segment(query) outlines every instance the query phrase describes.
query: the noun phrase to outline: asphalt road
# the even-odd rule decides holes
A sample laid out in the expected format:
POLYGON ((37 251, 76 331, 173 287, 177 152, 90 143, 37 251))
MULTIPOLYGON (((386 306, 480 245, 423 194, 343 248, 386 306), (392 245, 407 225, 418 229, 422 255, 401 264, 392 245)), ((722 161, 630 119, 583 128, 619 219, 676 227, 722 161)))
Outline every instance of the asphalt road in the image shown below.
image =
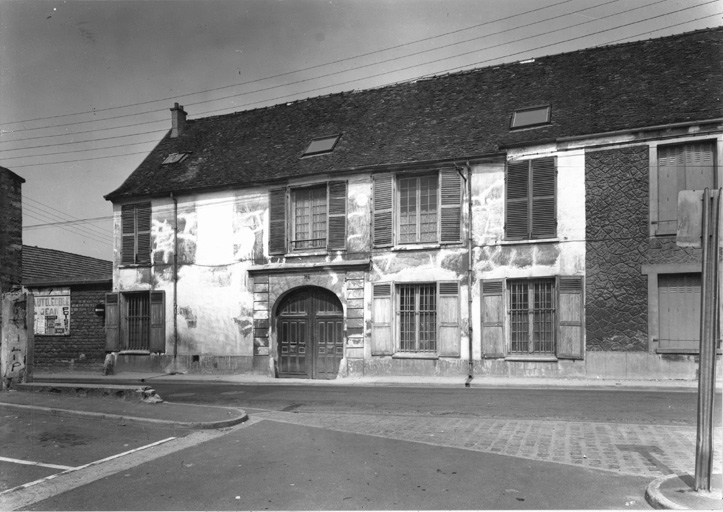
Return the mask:
MULTIPOLYGON (((657 476, 688 470, 694 452, 697 393, 661 391, 478 388, 344 387, 297 384, 245 385, 222 383, 174 383, 149 382, 166 401, 246 408, 251 418, 247 424, 220 431, 194 432, 49 417, 23 412, 0 425, 0 443, 8 447, 3 456, 74 466, 173 436, 186 437, 73 473, 73 479, 59 479, 29 488, 24 510, 241 510, 482 509, 646 509, 644 489, 657 476)), ((6 488, 62 470, 42 466, 0 466, 6 488)))
POLYGON ((561 509, 646 509, 644 490, 650 479, 532 461, 516 458, 379 438, 260 420, 250 425, 233 429, 226 435, 135 467, 34 504, 28 510, 304 510, 561 509))
MULTIPOLYGON (((167 401, 232 406, 244 408, 304 413, 352 413, 357 414, 429 416, 471 418, 533 419, 665 425, 696 425, 697 392, 614 390, 474 388, 390 387, 341 387, 310 385, 246 385, 219 383, 174 383, 157 381, 148 383, 167 401)), ((714 416, 717 426, 721 425, 720 406, 721 400, 718 394, 714 416)))

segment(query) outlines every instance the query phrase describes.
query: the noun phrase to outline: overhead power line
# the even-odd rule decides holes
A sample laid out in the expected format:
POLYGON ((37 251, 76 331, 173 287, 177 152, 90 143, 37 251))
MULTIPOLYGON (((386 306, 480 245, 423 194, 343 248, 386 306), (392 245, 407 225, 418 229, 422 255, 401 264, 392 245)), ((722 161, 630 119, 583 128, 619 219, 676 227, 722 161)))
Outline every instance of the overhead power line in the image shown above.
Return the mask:
MULTIPOLYGON (((505 17, 489 21, 437 35, 415 40, 374 51, 356 55, 320 64, 261 78, 215 88, 162 98, 124 105, 73 113, 0 123, 0 126, 43 120, 59 118, 113 110, 143 105, 201 94, 246 85, 293 74, 364 57, 432 40, 499 22, 533 13, 571 2, 574 0, 563 0, 557 3, 519 13, 505 17)), ((588 10, 599 6, 594 6, 582 10, 588 10)), ((165 110, 165 109, 149 111, 156 112, 165 110)), ((612 0, 610 3, 620 0, 612 0)), ((57 126, 67 126, 65 125, 53 125, 57 126)))
MULTIPOLYGON (((716 2, 718 0, 710 0, 710 1, 654 16, 637 21, 572 38, 552 43, 527 50, 516 52, 502 56, 489 59, 448 69, 447 72, 472 66, 476 66, 484 63, 538 50, 595 35, 612 31, 617 29, 670 15, 716 2)), ((376 74, 361 78, 299 92, 293 95, 304 94, 370 78, 380 76, 442 61, 447 60, 454 57, 444 57, 446 58, 437 59, 423 63, 376 74)), ((115 155, 85 159, 78 159, 59 162, 53 162, 37 164, 32 165, 51 165, 59 163, 70 163, 87 160, 92 160, 117 157, 140 154, 144 154, 146 152, 136 152, 119 155, 115 155)), ((676 26, 720 15, 720 13, 708 15, 654 30, 645 32, 650 33, 659 31, 676 26)), ((533 36, 529 36, 523 39, 530 39, 557 32, 596 21, 603 18, 584 22, 564 28, 558 29, 533 36)), ((648 7, 668 0, 658 0, 658 1, 628 10, 604 17, 610 17, 634 10, 648 7)), ((439 72, 431 74, 425 75, 403 80, 396 83, 402 83, 412 81, 439 74, 439 72)), ((203 114, 205 114, 239 108, 239 106, 234 106, 208 111, 203 114)), ((503 45, 499 44, 482 50, 477 50, 463 53, 455 56, 456 57, 494 48, 503 45)), ((274 101, 286 98, 290 95, 283 96, 264 101, 274 101)), ((252 105, 263 101, 259 101, 241 105, 241 107, 252 105)), ((13 166, 19 168, 33 166, 31 165, 13 166)), ((636 37, 636 35, 632 35, 623 39, 630 39, 636 37)), ((97 148, 94 150, 100 150, 105 148, 97 148)), ((107 139, 112 139, 116 137, 104 138, 107 139)), ((123 147, 121 145, 112 147, 123 147)), ((48 156, 47 154, 37 156, 48 156)))

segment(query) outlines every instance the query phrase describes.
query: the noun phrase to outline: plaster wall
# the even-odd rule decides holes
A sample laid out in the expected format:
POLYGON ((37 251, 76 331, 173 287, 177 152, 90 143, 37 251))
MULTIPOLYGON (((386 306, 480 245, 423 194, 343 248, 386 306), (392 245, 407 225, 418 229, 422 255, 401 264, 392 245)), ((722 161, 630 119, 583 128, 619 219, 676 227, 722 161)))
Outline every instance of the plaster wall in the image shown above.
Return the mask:
MULTIPOLYGON (((240 191, 223 192, 177 198, 178 232, 177 275, 176 297, 177 303, 178 355, 253 356, 253 296, 246 272, 260 249, 268 206, 268 196, 255 188, 240 191)), ((114 289, 119 291, 164 290, 166 299, 166 353, 173 352, 174 336, 173 306, 174 300, 174 204, 171 198, 152 201, 152 266, 114 266, 114 289)), ((116 230, 120 229, 120 207, 116 205, 116 230)), ((116 263, 120 263, 120 251, 116 250, 116 263)))
MULTIPOLYGON (((509 159, 528 159, 549 156, 557 156, 557 235, 554 239, 530 241, 506 241, 504 229, 505 219, 505 162, 500 162, 476 164, 472 170, 472 219, 473 251, 472 326, 481 326, 480 281, 488 279, 550 277, 561 275, 585 275, 585 227, 586 223, 585 200, 585 157, 584 150, 558 151, 551 145, 510 152, 509 159)), ((482 359, 481 338, 481 329, 473 329, 473 359, 482 359)))

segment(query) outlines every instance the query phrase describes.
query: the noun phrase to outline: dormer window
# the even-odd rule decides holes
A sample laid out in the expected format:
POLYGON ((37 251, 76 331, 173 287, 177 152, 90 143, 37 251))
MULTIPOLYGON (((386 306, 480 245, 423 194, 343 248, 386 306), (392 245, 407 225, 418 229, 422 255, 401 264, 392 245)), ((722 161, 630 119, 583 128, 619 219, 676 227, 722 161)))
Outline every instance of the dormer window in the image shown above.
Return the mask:
POLYGON ((544 125, 550 123, 551 108, 548 104, 547 106, 541 106, 516 110, 513 114, 511 120, 510 129, 515 129, 533 127, 544 125))
POLYGON ((184 152, 180 153, 173 153, 168 155, 161 165, 165 165, 170 164, 179 163, 186 159, 190 153, 188 152, 184 152))
POLYGON ((322 154, 331 153, 334 149, 340 138, 341 134, 313 139, 302 155, 303 157, 322 154))

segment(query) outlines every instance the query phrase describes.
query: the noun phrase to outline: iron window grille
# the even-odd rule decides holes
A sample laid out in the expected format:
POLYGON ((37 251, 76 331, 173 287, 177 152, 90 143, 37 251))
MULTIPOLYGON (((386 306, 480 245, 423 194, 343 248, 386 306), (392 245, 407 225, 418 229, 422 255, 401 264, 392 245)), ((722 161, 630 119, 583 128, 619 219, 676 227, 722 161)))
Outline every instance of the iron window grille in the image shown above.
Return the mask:
POLYGON ((532 280, 508 280, 510 340, 510 354, 555 354, 555 318, 556 310, 555 297, 555 279, 536 279, 532 280))
POLYGON ((415 284, 413 285, 399 285, 398 292, 399 342, 399 352, 406 353, 437 353, 437 317, 436 288, 435 284, 415 284))

